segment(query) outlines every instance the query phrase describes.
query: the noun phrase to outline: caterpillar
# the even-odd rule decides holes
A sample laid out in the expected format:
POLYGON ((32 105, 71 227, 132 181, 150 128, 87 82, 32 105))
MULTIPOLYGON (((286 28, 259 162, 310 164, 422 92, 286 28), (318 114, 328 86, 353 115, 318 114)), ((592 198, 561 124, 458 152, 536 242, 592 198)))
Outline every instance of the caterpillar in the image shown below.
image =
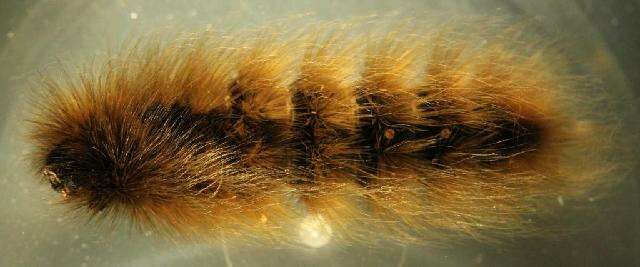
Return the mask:
POLYGON ((436 30, 430 34, 399 29, 380 34, 359 33, 342 27, 320 27, 296 34, 281 34, 270 30, 238 34, 210 31, 186 34, 167 41, 152 38, 127 46, 95 67, 88 67, 74 74, 43 76, 32 122, 31 139, 35 146, 34 161, 45 182, 62 195, 62 201, 97 218, 128 219, 139 227, 179 238, 234 239, 278 244, 299 243, 321 247, 331 239, 368 243, 378 240, 393 240, 404 244, 466 239, 494 242, 554 231, 552 226, 542 224, 554 217, 554 204, 584 198, 605 179, 609 162, 601 160, 602 134, 608 127, 572 110, 577 92, 585 86, 544 42, 527 42, 513 28, 487 34, 482 31, 436 30))

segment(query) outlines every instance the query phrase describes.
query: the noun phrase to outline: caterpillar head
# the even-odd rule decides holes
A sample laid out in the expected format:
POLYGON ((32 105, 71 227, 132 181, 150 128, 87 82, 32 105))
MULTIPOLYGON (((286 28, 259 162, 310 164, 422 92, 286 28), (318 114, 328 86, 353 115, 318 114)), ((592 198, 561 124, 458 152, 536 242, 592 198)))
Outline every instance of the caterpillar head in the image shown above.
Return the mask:
MULTIPOLYGON (((106 212, 126 212, 143 207, 164 207, 178 203, 188 202, 204 190, 215 189, 218 179, 225 174, 228 158, 221 146, 208 141, 202 141, 203 133, 197 132, 198 122, 183 126, 186 111, 178 108, 167 108, 157 105, 144 105, 140 106, 119 105, 119 101, 111 102, 94 101, 80 111, 70 112, 65 107, 70 106, 53 105, 44 115, 50 123, 36 123, 35 140, 40 142, 40 154, 38 158, 41 172, 54 190, 61 193, 65 201, 87 208, 93 213, 106 212)), ((80 100, 76 105, 84 104, 80 100)))

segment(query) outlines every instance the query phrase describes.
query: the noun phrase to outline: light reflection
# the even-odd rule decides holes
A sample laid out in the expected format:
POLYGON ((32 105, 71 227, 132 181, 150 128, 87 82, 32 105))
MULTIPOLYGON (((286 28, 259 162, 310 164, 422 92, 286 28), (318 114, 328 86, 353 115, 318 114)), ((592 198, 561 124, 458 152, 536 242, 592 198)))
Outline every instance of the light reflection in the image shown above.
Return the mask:
POLYGON ((321 215, 315 214, 317 215, 309 215, 304 218, 300 224, 299 229, 299 233, 301 242, 306 245, 310 247, 317 248, 324 246, 330 242, 332 235, 332 228, 321 215))

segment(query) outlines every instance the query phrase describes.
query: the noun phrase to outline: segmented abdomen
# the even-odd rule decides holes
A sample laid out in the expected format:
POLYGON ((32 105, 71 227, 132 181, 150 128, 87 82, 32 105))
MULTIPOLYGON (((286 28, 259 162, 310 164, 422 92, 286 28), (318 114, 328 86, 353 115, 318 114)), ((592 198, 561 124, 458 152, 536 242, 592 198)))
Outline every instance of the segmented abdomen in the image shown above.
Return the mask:
POLYGON ((83 83, 62 85, 51 81, 48 85, 51 101, 36 122, 34 139, 40 147, 41 163, 55 189, 69 195, 70 202, 87 206, 94 212, 126 213, 141 224, 162 225, 179 231, 194 228, 236 229, 231 224, 240 222, 251 230, 261 229, 270 236, 303 213, 316 214, 330 223, 340 235, 359 238, 368 233, 382 232, 400 240, 413 242, 435 229, 485 238, 485 230, 508 235, 528 231, 538 198, 577 194, 572 185, 591 181, 573 174, 561 161, 568 144, 576 140, 578 119, 563 115, 565 76, 551 68, 544 53, 525 54, 498 41, 471 48, 468 41, 389 36, 364 43, 340 40, 339 34, 321 34, 294 40, 267 35, 248 43, 234 43, 202 33, 189 40, 164 46, 150 45, 108 63, 97 75, 81 77, 83 83))

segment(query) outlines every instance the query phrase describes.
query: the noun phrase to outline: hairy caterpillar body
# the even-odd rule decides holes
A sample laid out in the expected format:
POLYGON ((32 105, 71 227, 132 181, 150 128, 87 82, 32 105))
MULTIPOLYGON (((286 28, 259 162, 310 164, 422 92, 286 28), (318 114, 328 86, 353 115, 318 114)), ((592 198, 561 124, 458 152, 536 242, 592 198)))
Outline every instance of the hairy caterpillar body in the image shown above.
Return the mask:
POLYGON ((461 37, 441 32, 426 36, 399 32, 377 36, 350 37, 346 30, 321 30, 292 37, 270 33, 245 34, 239 39, 211 32, 188 35, 168 43, 156 41, 142 42, 107 60, 100 68, 87 70, 63 83, 46 77, 32 137, 37 147, 36 162, 53 189, 63 194, 65 201, 95 215, 130 218, 135 224, 174 236, 222 238, 238 238, 281 243, 298 242, 299 234, 314 230, 338 239, 369 242, 381 238, 407 243, 431 242, 463 237, 492 241, 546 231, 538 222, 550 214, 549 200, 580 198, 600 181, 602 163, 595 163, 593 147, 589 145, 598 128, 570 111, 572 77, 555 56, 538 45, 521 44, 517 39, 461 37))

